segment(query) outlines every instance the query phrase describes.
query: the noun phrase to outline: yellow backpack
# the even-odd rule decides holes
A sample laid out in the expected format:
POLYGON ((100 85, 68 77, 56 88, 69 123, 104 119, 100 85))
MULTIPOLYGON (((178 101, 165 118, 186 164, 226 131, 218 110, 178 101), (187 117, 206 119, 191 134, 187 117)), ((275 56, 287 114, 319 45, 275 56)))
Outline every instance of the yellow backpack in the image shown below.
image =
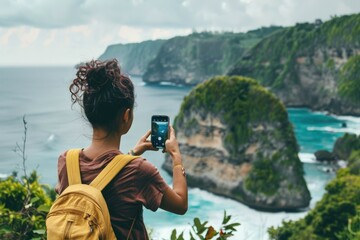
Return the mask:
MULTIPOLYGON (((67 152, 66 163, 69 185, 56 200, 52 206, 47 216, 46 222, 47 234, 47 239, 53 240, 64 239, 102 239, 111 240, 116 238, 111 225, 109 211, 105 200, 101 191, 120 171, 124 166, 139 156, 123 155, 119 155, 114 158, 89 185, 83 184, 81 182, 79 160, 80 149, 72 149, 67 152)), ((132 228, 131 226, 128 237, 129 238, 132 228)), ((132 225, 133 226, 135 218, 132 225)))

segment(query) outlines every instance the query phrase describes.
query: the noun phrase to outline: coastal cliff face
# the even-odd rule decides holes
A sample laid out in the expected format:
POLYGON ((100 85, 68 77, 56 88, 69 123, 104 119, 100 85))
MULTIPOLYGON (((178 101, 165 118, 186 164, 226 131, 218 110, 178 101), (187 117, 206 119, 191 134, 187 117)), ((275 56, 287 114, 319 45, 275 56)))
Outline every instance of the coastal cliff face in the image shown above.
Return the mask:
POLYGON ((147 66, 149 62, 155 58, 159 50, 162 45, 166 40, 156 40, 152 41, 146 41, 138 43, 120 44, 116 44, 108 46, 104 53, 99 57, 99 60, 106 60, 115 58, 119 61, 122 71, 129 74, 136 75, 143 75, 147 66))
MULTIPOLYGON (((289 121, 286 110, 277 98, 262 87, 254 80, 246 78, 235 77, 216 77, 198 85, 184 100, 180 111, 175 120, 174 124, 183 159, 183 164, 186 169, 189 186, 201 188, 214 193, 232 198, 254 208, 269 211, 292 211, 307 207, 310 200, 310 195, 303 177, 303 170, 302 165, 297 155, 298 149, 292 126, 289 121)), ((172 170, 171 159, 166 158, 163 168, 171 174, 172 170)))
MULTIPOLYGON (((269 88, 288 106, 303 107, 308 107, 314 110, 323 110, 338 114, 343 114, 360 115, 360 105, 353 101, 349 101, 346 95, 342 96, 339 92, 339 88, 342 84, 341 77, 345 65, 349 62, 353 64, 360 61, 349 61, 360 55, 360 42, 359 38, 360 30, 360 14, 338 17, 321 24, 312 24, 308 23, 300 24, 277 33, 262 41, 242 57, 228 73, 230 75, 242 75, 252 77, 259 81, 260 83, 269 88)), ((347 68, 359 68, 360 66, 352 66, 347 68)), ((360 91, 353 93, 353 95, 360 94, 360 91)), ((351 96, 352 100, 357 97, 351 96)), ((354 82, 360 79, 353 79, 354 82)))
POLYGON ((185 36, 172 38, 162 45, 155 59, 150 62, 146 71, 143 77, 143 81, 148 83, 169 82, 179 84, 194 85, 216 75, 222 75, 226 73, 233 64, 246 50, 253 46, 264 37, 280 29, 280 27, 270 27, 258 29, 247 33, 232 33, 228 32, 222 33, 200 32, 185 36))

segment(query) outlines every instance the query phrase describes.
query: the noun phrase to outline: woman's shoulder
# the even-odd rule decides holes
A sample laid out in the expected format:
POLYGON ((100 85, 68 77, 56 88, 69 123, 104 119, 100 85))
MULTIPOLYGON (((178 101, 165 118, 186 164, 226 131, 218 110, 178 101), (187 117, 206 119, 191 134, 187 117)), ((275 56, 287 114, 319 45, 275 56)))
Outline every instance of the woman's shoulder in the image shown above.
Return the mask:
POLYGON ((133 160, 133 161, 137 166, 137 173, 139 176, 140 177, 151 177, 159 174, 159 170, 158 169, 153 163, 149 161, 146 158, 140 157, 133 160))

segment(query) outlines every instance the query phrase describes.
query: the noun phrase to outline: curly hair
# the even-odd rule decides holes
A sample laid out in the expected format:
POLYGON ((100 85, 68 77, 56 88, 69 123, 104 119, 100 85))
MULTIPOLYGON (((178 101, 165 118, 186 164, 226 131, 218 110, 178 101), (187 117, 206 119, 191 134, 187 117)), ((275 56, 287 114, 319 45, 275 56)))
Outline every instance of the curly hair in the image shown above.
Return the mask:
POLYGON ((83 109, 88 120, 94 128, 104 128, 110 133, 118 130, 119 123, 122 113, 127 109, 133 109, 134 105, 134 87, 130 78, 122 74, 117 59, 105 61, 93 60, 84 64, 79 66, 75 78, 69 88, 71 95, 72 104, 78 103, 83 109))

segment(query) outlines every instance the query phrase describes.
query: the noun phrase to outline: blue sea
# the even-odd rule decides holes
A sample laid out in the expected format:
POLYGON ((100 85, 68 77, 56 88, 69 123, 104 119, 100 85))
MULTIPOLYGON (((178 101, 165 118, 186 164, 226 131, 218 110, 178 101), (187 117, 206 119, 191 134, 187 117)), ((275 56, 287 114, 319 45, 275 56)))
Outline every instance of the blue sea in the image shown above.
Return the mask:
MULTIPOLYGON (((0 69, 0 177, 5 177, 15 171, 22 175, 22 158, 13 151, 17 143, 22 144, 24 131, 22 119, 24 115, 28 126, 26 147, 27 167, 28 171, 34 169, 41 175, 41 182, 55 187, 57 180, 57 159, 60 153, 69 148, 80 147, 86 147, 91 141, 91 128, 84 119, 78 107, 71 107, 70 96, 68 89, 70 82, 74 78, 76 70, 71 67, 11 67, 0 69)), ((267 239, 267 227, 279 225, 282 220, 298 219, 304 216, 307 212, 295 213, 267 213, 254 210, 242 204, 226 198, 220 197, 196 188, 190 188, 189 193, 189 210, 185 216, 179 216, 160 210, 155 213, 145 210, 145 222, 154 239, 168 239, 173 228, 188 231, 193 218, 197 216, 203 220, 207 220, 216 228, 221 222, 224 210, 241 224, 234 239, 252 239, 256 240, 267 239)), ((300 149, 299 157, 304 164, 306 182, 312 194, 311 209, 323 194, 326 183, 334 177, 334 173, 328 172, 328 166, 316 162, 313 153, 320 149, 331 150, 336 139, 347 132, 360 134, 360 118, 345 116, 334 116, 321 112, 312 112, 307 109, 296 109, 290 108, 288 111, 290 120, 293 124, 300 149), (346 123, 347 127, 341 127, 342 123, 346 123)), ((153 85, 147 85, 138 77, 132 77, 135 85, 136 97, 135 117, 133 125, 129 133, 122 138, 121 150, 126 153, 150 127, 150 119, 153 114, 168 115, 172 121, 179 110, 182 99, 188 94, 191 88, 167 84, 153 85)), ((143 155, 160 169, 162 175, 170 185, 171 177, 160 168, 165 157, 159 152, 148 152, 143 155)))

